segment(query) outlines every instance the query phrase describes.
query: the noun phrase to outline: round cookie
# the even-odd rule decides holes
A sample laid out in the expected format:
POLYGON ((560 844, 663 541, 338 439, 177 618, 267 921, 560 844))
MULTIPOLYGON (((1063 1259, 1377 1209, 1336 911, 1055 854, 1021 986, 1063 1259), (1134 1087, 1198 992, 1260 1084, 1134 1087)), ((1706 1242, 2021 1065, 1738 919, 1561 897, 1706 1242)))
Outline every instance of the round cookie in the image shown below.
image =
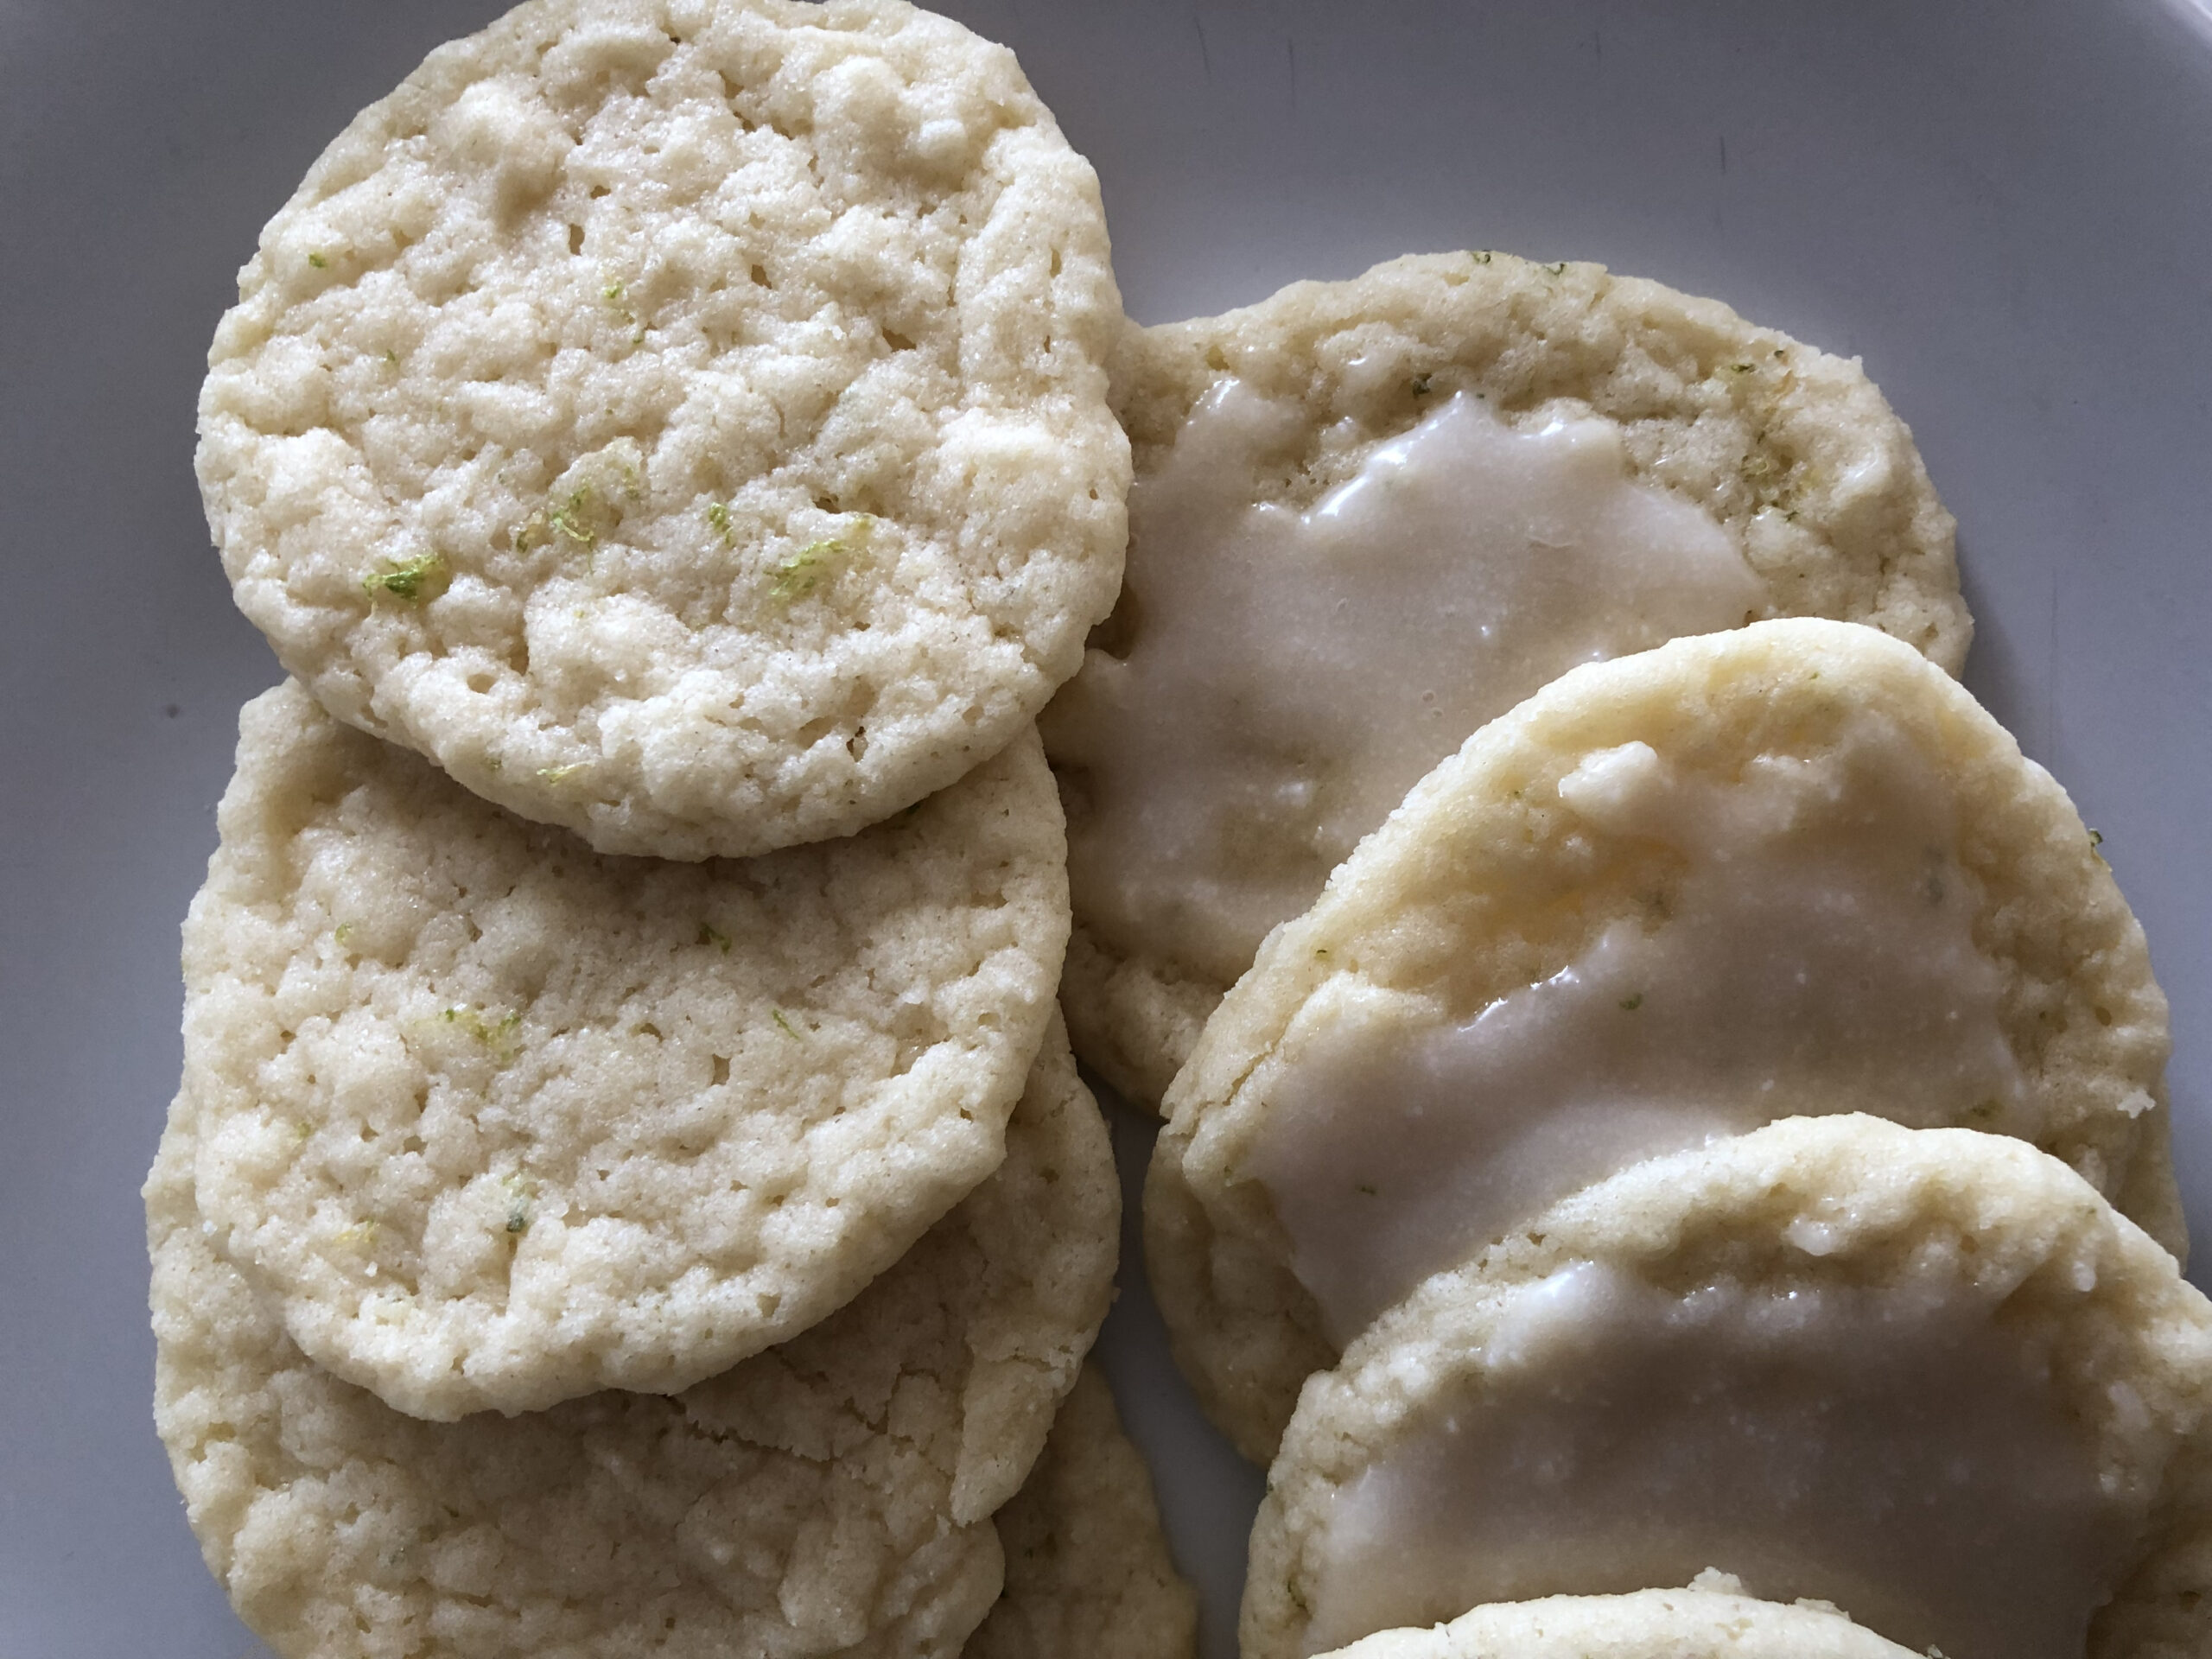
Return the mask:
POLYGON ((218 849, 185 926, 185 1085, 200 1104, 194 1183, 213 1243, 277 1304, 291 1338, 315 1361, 417 1416, 532 1409, 607 1386, 670 1392, 801 1331, 849 1299, 997 1166, 1006 1123, 1046 1031, 1067 924, 1058 805, 1034 736, 1027 734, 950 789, 857 837, 746 860, 677 864, 607 857, 474 798, 418 757, 337 723, 290 683, 247 704, 218 849))
POLYGON ((2066 795, 1955 683, 1899 641, 1857 625, 1795 619, 1762 623, 1576 670, 1478 734, 1338 870, 1313 910, 1277 932, 1217 1013, 1171 1094, 1146 1193, 1148 1268, 1179 1360, 1210 1413, 1256 1462, 1270 1457, 1303 1380, 1421 1278, 1516 1228, 1548 1203, 1636 1160, 1792 1115, 1864 1110, 1917 1127, 1961 1125, 2018 1136, 2062 1159, 2172 1250, 2185 1249, 2163 1099, 2169 1022, 2140 931, 2066 795))
POLYGON ((1169 1557, 1149 1472, 1122 1427, 1109 1385, 1095 1367, 1087 1365, 1063 1405, 1046 1445, 1022 1490, 995 1518, 1006 1562, 1002 1597, 963 1649, 964 1659, 1192 1659, 1196 1651, 1196 1599, 1169 1557))
POLYGON ((1916 1130, 1858 1116, 1789 1121, 1630 1170, 1560 1205, 1468 1264, 1433 1277, 1305 1389, 1254 1530, 1241 1637, 1246 1659, 1329 1651, 1376 1630, 1427 1624, 1479 1604, 1676 1584, 1710 1564, 1766 1600, 1822 1599, 1902 1647, 1966 1659, 2171 1659, 2203 1650, 2212 1601, 2212 1308, 2162 1249, 2060 1163, 2018 1141, 1965 1129, 1916 1130))
POLYGON ((1648 1590, 1612 1596, 1561 1596, 1521 1603, 1495 1603, 1476 1608, 1447 1624, 1379 1632, 1338 1650, 1335 1659, 1921 1659, 1821 1603, 1777 1604, 1744 1596, 1728 1575, 1707 1573, 1682 1590, 1648 1590))
POLYGON ((1581 263, 1546 265, 1483 252, 1401 257, 1346 283, 1303 283, 1228 315, 1129 332, 1114 365, 1114 400, 1136 456, 1124 594, 1042 725, 1068 803, 1075 925, 1065 1002, 1077 1053, 1131 1100, 1155 1104, 1268 929, 1304 911, 1351 847, 1464 737, 1572 665, 1764 617, 1815 614, 1878 626, 1955 673, 1971 633, 1953 556, 1953 518, 1939 505, 1908 431, 1859 367, 1738 317, 1725 306, 1581 263))
POLYGON ((616 854, 741 856, 855 831, 944 786, 1014 740, 1079 662, 1086 630, 1109 612, 1120 580, 1128 454, 1106 403, 1106 354, 1122 324, 1096 183, 1004 49, 900 0, 531 0, 480 34, 442 48, 334 141, 264 232, 211 349, 196 462, 209 520, 239 605, 323 705, 346 721, 421 751, 475 792, 616 854))
POLYGON ((195 1108, 181 1095, 147 1187, 157 1350, 156 1420, 207 1563, 244 1619, 285 1659, 490 1659, 594 1655, 953 1655, 1000 1592, 1001 1552, 988 1517, 1022 1482, 1110 1301, 1118 1199, 1105 1125, 1078 1081, 1057 1023, 1007 1135, 1001 1167, 849 1306, 795 1339, 672 1397, 608 1391, 522 1416, 436 1425, 400 1414, 315 1366, 289 1341, 271 1309, 212 1247, 192 1200, 195 1108))

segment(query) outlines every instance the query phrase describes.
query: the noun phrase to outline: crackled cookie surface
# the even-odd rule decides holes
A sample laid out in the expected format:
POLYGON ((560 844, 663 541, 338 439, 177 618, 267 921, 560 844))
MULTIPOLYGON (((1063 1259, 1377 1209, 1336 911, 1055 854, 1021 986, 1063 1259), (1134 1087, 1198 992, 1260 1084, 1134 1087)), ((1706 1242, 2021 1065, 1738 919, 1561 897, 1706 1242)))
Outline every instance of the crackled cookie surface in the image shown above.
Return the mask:
POLYGON ((1821 1604, 1777 1604, 1745 1596, 1728 1575, 1707 1572, 1685 1589, 1642 1591, 1612 1596, 1562 1596, 1479 1606, 1446 1624, 1381 1632, 1338 1650, 1337 1659, 1923 1659, 1821 1604))
POLYGON ((1173 1090, 1147 1193, 1149 1267, 1179 1357, 1209 1408, 1255 1459, 1267 1458, 1303 1380, 1422 1278, 1513 1229, 1548 1203, 1634 1160, 1791 1115, 1861 1110, 1916 1126, 1961 1125, 2015 1135, 2060 1157, 2171 1249, 2184 1248, 2163 1098, 2169 1021, 2139 929, 2066 795, 1955 683, 1898 641, 1862 626, 1795 619, 1761 623, 1576 671, 1484 729, 1427 778, 1336 875, 1313 910, 1279 932, 1221 1007, 1173 1090))
POLYGON ((1012 740, 1078 663, 1085 631, 1109 609, 1121 575, 1128 446, 1106 407, 1104 358, 1121 321, 1096 185, 1004 49, 898 0, 531 0, 480 34, 443 48, 335 140, 265 232, 211 350, 197 463, 210 523, 239 602, 291 671, 340 719, 422 751, 475 792, 617 853, 737 856, 855 831, 945 785, 1012 740))
POLYGON ((1554 1208, 1466 1265, 1430 1278, 1303 1392, 1255 1528, 1242 1630, 1247 1659, 1327 1652, 1378 1630, 1434 1624, 1481 1603, 1628 1592, 1719 1569, 1767 1600, 1821 1599, 1902 1648, 1967 1659, 2144 1659, 2202 1651, 2212 1605, 2212 1305, 2181 1278, 2173 1259, 2058 1161, 2008 1138, 1849 1116, 1794 1120, 1634 1168, 1554 1208))
POLYGON ((607 1391, 522 1416, 435 1424, 404 1415, 314 1364, 289 1341, 272 1309, 215 1249, 193 1198, 194 1146, 202 1120, 188 1091, 181 1096, 147 1188, 157 1355, 156 1422, 207 1562, 245 1621, 285 1659, 543 1659, 543 1656, 953 1656, 1000 1593, 1001 1551, 989 1518, 1026 1478, 1110 1300, 1118 1201, 1105 1125, 1078 1081, 1057 1024, 1007 1132, 1005 1163, 851 1305, 795 1339, 672 1397, 607 1391))
POLYGON ((995 1518, 1005 1559, 1005 1586, 1001 1599, 963 1649, 964 1659, 1191 1659, 1196 1650, 1196 1598, 1168 1556, 1149 1472, 1122 1427, 1109 1385, 1095 1367, 1087 1367, 1063 1405, 1044 1451, 1021 1491, 995 1518))
POLYGON ((605 1387, 677 1389, 805 1328, 849 1298, 989 1173, 1049 1019, 1066 925, 1058 804, 1033 734, 899 818, 850 839, 743 860, 677 864, 595 855, 564 831, 521 822, 462 790, 419 757, 340 725, 289 683, 247 705, 217 853, 185 925, 186 1085, 198 1101, 194 1187, 214 1245, 276 1302, 291 1337, 312 1357, 404 1410, 444 1420, 488 1407, 520 1411, 605 1387))
POLYGON ((1077 926, 1066 1001, 1077 1051, 1132 1099, 1157 1103, 1221 994, 1246 969, 1267 930, 1306 909, 1332 868, 1470 733, 1573 665, 1765 617, 1813 614, 1874 624, 1955 672, 1970 632, 1953 557, 1952 530, 1904 428, 1859 368, 1707 302, 1586 264, 1537 265, 1498 253, 1403 257, 1345 283, 1300 283, 1245 311, 1130 334, 1115 365, 1115 401, 1136 449, 1127 585, 1116 612, 1045 720, 1046 741, 1067 796, 1077 926))

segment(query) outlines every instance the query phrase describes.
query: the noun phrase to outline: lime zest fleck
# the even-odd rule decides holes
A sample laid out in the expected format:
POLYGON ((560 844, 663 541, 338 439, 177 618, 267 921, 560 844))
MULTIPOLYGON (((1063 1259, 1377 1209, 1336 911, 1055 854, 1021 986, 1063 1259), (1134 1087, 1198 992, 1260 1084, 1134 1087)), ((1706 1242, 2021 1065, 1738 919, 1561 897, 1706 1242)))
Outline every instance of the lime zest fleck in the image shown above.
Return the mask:
POLYGON ((363 578, 361 586, 372 601, 380 594, 387 594, 406 604, 416 604, 435 597, 449 586, 449 575, 442 556, 434 550, 403 563, 391 564, 363 578))
POLYGON ((1409 384, 1412 394, 1416 397, 1427 396, 1430 391, 1433 385, 1433 376, 1430 372, 1425 372, 1413 377, 1409 384))
POLYGON ((1546 264, 1543 268, 1548 274, 1556 276, 1563 275, 1567 268, 1567 261, 1560 261, 1546 264))
POLYGON ((1621 1001, 1619 1006, 1624 1011, 1635 1011, 1642 1006, 1644 994, 1639 991, 1621 1001))
POLYGON ((710 502, 705 509, 705 515, 709 524, 721 540, 726 548, 734 544, 731 514, 727 504, 720 502, 710 502))
POLYGON ((596 531, 580 519, 594 492, 588 483, 572 493, 564 505, 556 509, 549 515, 548 523, 552 532, 586 548, 594 545, 598 538, 596 531))
POLYGON ((1755 365, 1749 362, 1735 362, 1730 365, 1732 372, 1739 374, 1753 372, 1755 365))
POLYGON ((1376 1185, 1369 1183, 1358 1183, 1356 1190, 1363 1195, 1370 1197, 1377 1196, 1378 1190, 1376 1185))
POLYGON ((772 1015, 775 1024, 788 1037, 796 1041, 801 1040, 799 1033, 787 1019, 783 1010, 779 1007, 772 1007, 772 1015))
POLYGON ((1493 255, 1491 251, 1472 251, 1470 256, 1475 264, 1487 265, 1492 262, 1493 255))
POLYGON ((348 921, 338 924, 334 931, 334 941, 341 946, 347 945, 356 929, 356 924, 348 921))
POLYGON ((711 944, 718 945, 722 954, 728 955, 733 947, 731 939, 708 923, 702 921, 700 925, 697 943, 702 945, 711 944))
POLYGON ((310 251, 308 256, 308 261, 310 266, 317 270, 327 269, 327 261, 325 256, 319 251, 310 251))
POLYGON ((2091 826, 2088 830, 2091 846, 2094 848, 2101 847, 2104 840, 2101 831, 2091 826))
POLYGON ((509 1198, 505 1230, 511 1235, 518 1235, 526 1230, 531 1222, 531 1204, 535 1196, 534 1184, 518 1171, 504 1177, 502 1182, 509 1198))
POLYGON ((786 603, 808 596, 834 573, 831 561, 864 549, 876 523, 871 515, 857 515, 849 526, 837 535, 813 541, 779 563, 770 590, 772 598, 786 603))
POLYGON ((480 1012, 466 1004, 448 1007, 440 1016, 442 1021, 463 1030, 487 1050, 497 1065, 504 1067, 518 1057, 521 1047, 518 1032, 522 1020, 519 1012, 512 1012, 495 1022, 487 1021, 480 1012))
POLYGON ((536 774, 538 779, 550 784, 560 784, 586 769, 587 763, 579 762, 538 768, 536 774))

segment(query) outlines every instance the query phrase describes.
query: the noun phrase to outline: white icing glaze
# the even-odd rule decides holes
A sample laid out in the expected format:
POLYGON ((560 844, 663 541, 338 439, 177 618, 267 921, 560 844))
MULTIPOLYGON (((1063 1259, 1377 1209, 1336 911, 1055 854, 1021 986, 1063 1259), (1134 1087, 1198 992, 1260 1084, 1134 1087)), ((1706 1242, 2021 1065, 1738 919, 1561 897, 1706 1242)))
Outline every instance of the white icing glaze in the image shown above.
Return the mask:
POLYGON ((2112 1594, 2147 1524, 2147 1492, 2104 1491, 2087 1433, 2073 1421, 2042 1357, 1997 1325, 1988 1302, 1967 1288, 1826 1287, 1775 1294, 1716 1285, 1679 1298, 1586 1262, 1517 1294, 1479 1386, 1430 1403, 1408 1433, 1334 1496, 1310 1559, 1319 1565, 1306 1650, 1324 1653, 1377 1630, 1448 1620, 1477 1603, 1680 1585, 1709 1566, 1740 1577, 1748 1593, 1773 1600, 1821 1598, 1906 1649, 1938 1648, 1951 1659, 2081 1659, 2089 1618, 2112 1594))
POLYGON ((1226 982, 1242 975, 1269 928, 1308 907, 1335 865, 1396 806, 1410 786, 1480 726, 1573 665, 1741 624, 1765 603, 1762 587, 1717 521, 1695 505, 1628 476, 1618 429, 1594 417, 1511 426, 1475 397, 1456 394, 1405 435, 1376 447, 1357 475, 1305 513, 1259 499, 1265 467, 1303 431, 1306 416, 1230 380, 1202 398, 1162 466, 1132 489, 1126 605, 1135 619, 1125 658, 1096 651, 1046 715, 1046 734, 1057 765, 1071 775, 1071 874, 1084 923, 1125 950, 1166 955, 1226 982))
POLYGON ((1681 773, 1641 742, 1591 755, 1560 785, 1567 806, 1607 834, 1660 841, 1686 861, 1671 913, 1615 921, 1584 955, 1542 982, 1505 995, 1465 1024, 1408 1026, 1398 1007, 1363 1017, 1317 1001, 1265 1089, 1267 1111, 1244 1168, 1265 1185, 1331 1338, 1341 1345, 1430 1272, 1455 1263, 1554 1200, 1639 1159, 1789 1116, 1863 1110, 1916 1127, 1990 1121, 2020 1100, 2025 1084, 1999 1024, 2000 972, 1973 943, 1977 888, 1954 858, 1950 796, 1909 735, 1868 711, 1821 759, 1758 758, 1733 783, 1681 773))

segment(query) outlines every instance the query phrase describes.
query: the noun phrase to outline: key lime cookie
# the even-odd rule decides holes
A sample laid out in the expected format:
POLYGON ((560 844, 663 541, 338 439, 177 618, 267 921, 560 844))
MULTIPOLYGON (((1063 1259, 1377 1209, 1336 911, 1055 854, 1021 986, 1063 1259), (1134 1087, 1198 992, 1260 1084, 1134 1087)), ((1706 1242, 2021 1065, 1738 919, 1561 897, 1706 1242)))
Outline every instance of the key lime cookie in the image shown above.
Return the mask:
POLYGON ((1044 735, 1068 801, 1075 931, 1065 1001, 1077 1052, 1134 1101, 1158 1103, 1210 1012, 1272 928, 1308 908, 1333 867, 1469 734, 1572 666, 1766 617, 1815 614, 1876 625, 1955 673, 1970 637, 1953 556, 1953 519, 1937 501, 1907 430, 1859 369, 1706 301, 1586 264, 1537 265, 1499 253, 1402 257, 1344 283, 1300 283, 1245 311, 1131 334, 1115 365, 1115 399, 1136 453, 1127 584, 1119 607, 1046 718, 1044 735))
POLYGON ((1107 1382, 1095 1368, 1087 1365, 1065 1404, 1026 1485, 995 1520, 1006 1560, 1002 1597, 963 1649, 963 1659, 1192 1659, 1196 1650, 1196 1599, 1168 1556, 1151 1479, 1140 1454, 1123 1433, 1107 1382))
POLYGON ((1106 403, 1105 356, 1122 323, 1096 183, 1004 49, 900 0, 531 0, 480 34, 443 48, 335 140, 265 232, 211 350, 196 461, 210 523, 239 603, 291 671, 341 720, 421 751, 480 796, 582 835, 600 851, 687 859, 742 855, 854 832, 950 784, 1014 740, 1079 661, 1085 632, 1109 610, 1120 581, 1128 455, 1106 403))
POLYGON ((157 1352, 156 1420, 207 1563, 246 1622, 285 1659, 535 1659, 549 1655, 953 1656, 1000 1593, 1001 1554, 989 1516, 1024 1480, 1109 1302, 1119 1201, 1107 1135, 1056 1026, 1009 1128, 1001 1167, 852 1304, 802 1336, 672 1397, 608 1391, 522 1416, 436 1425, 404 1415, 316 1367, 289 1341, 273 1310, 216 1250, 193 1199, 194 1143, 202 1122, 186 1091, 147 1185, 157 1352))
POLYGON ((1312 912, 1277 933, 1218 1011, 1172 1092, 1147 1192, 1148 1263, 1178 1355, 1209 1409, 1256 1461, 1269 1456, 1302 1382, 1423 1277, 1511 1230, 1548 1203, 1634 1160, 1792 1115, 1864 1110, 1916 1127, 1965 1126, 2018 1136, 2061 1158, 2171 1249, 2184 1248, 2163 1098, 2169 1023, 2140 931, 2067 796, 1955 682, 1902 642, 1858 625, 1793 619, 1766 622, 1577 670, 1486 728, 1424 781, 1338 873, 1312 912))
POLYGON ((1377 1630, 1433 1624, 1479 1604, 1677 1585, 1710 1565, 1767 1600, 1822 1599, 1902 1648, 1964 1659, 2168 1659, 2202 1653, 2212 1631, 2212 1304, 2182 1279, 2172 1258, 2058 1161, 2008 1138, 1851 1116, 1796 1120, 1633 1168, 1565 1202, 1468 1264, 1431 1278, 1305 1389, 1255 1527, 1241 1631, 1244 1659, 1327 1652, 1377 1630))
POLYGON ((222 841, 185 925, 185 1085, 200 1103, 194 1188, 213 1243, 278 1306, 289 1335, 310 1357, 408 1413, 447 1421, 484 1408, 524 1411, 602 1388, 677 1389, 803 1330, 849 1300, 998 1165, 1006 1122, 1046 1030, 1067 925, 1059 806, 1033 734, 894 821, 847 840, 747 859, 685 865, 599 856, 561 830, 525 823, 464 791, 419 757, 341 725, 289 683, 245 707, 235 776, 218 813, 222 841))
POLYGON ((1447 1624, 1376 1633, 1339 1650, 1335 1659, 1923 1659, 1855 1624, 1829 1605, 1816 1602, 1777 1604, 1745 1596, 1730 1575, 1707 1572, 1682 1590, 1648 1590, 1612 1596, 1559 1596, 1528 1602, 1480 1605, 1447 1624))

